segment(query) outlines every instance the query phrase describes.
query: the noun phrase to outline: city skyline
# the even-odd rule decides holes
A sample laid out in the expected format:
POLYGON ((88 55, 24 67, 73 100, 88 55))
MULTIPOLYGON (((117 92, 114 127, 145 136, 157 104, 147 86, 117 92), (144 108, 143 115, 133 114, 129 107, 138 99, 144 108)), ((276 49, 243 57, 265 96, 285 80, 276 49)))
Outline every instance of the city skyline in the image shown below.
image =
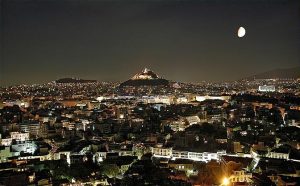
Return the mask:
POLYGON ((299 53, 300 43, 299 2, 291 0, 267 1, 237 1, 233 0, 224 2, 218 1, 153 1, 128 1, 124 2, 116 1, 59 1, 55 0, 38 2, 29 0, 24 2, 16 1, 1 1, 1 81, 0 86, 20 84, 44 83, 65 77, 78 77, 84 79, 93 79, 101 81, 123 81, 142 69, 148 67, 167 79, 176 81, 189 82, 235 80, 271 70, 299 66, 300 57, 299 53), (246 35, 240 39, 236 34, 240 25, 246 29, 246 35))

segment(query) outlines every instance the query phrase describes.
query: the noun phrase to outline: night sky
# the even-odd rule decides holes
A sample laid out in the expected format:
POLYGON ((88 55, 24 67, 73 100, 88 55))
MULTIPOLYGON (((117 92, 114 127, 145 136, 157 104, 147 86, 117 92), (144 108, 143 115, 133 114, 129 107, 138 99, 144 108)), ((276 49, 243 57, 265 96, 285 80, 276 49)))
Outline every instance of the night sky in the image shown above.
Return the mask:
POLYGON ((300 0, 229 0, 162 1, 157 0, 139 1, 131 1, 121 0, 117 1, 75 0, 1 0, 1 48, 0 85, 10 85, 24 83, 43 83, 64 77, 75 77, 105 81, 125 81, 146 66, 166 79, 187 82, 234 80, 261 72, 281 68, 300 66, 300 0), (237 38, 237 31, 240 25, 246 28, 246 36, 242 38, 237 38))

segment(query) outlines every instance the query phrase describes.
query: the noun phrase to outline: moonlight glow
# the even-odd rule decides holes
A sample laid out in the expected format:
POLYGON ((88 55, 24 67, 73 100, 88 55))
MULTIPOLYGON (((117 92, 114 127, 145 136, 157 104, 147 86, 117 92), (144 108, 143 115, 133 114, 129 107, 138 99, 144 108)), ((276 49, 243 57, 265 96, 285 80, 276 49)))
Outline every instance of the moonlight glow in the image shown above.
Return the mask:
POLYGON ((244 37, 246 33, 246 31, 244 27, 240 27, 238 30, 238 37, 244 37))

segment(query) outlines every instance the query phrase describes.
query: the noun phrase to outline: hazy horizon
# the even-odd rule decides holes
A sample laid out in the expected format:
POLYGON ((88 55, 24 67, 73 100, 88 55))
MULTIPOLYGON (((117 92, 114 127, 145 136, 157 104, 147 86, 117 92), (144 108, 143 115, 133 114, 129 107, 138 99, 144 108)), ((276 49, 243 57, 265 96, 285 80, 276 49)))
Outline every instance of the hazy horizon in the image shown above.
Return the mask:
MULTIPOLYGON (((96 79, 85 77, 79 77, 75 75, 69 75, 65 76, 57 77, 48 81, 43 81, 45 82, 39 81, 35 82, 10 84, 0 84, 0 87, 4 87, 15 86, 24 84, 25 85, 39 84, 43 84, 51 82, 59 79, 68 78, 76 78, 84 80, 95 80, 99 82, 105 82, 120 83, 125 81, 131 78, 137 73, 141 72, 144 69, 140 69, 140 71, 136 72, 135 73, 128 76, 127 79, 117 80, 106 80, 96 79)), ((182 83, 199 83, 203 82, 214 83, 218 83, 236 81, 240 80, 243 78, 247 78, 258 74, 275 70, 289 69, 291 68, 283 68, 271 69, 267 71, 259 72, 244 76, 238 79, 228 80, 218 80, 212 81, 208 80, 194 81, 184 81, 172 79, 169 79, 168 77, 161 74, 157 73, 157 71, 150 68, 150 70, 159 75, 161 79, 162 78, 167 79, 167 80, 182 83)), ((300 68, 300 66, 294 66, 296 67, 291 67, 294 68, 300 68)))

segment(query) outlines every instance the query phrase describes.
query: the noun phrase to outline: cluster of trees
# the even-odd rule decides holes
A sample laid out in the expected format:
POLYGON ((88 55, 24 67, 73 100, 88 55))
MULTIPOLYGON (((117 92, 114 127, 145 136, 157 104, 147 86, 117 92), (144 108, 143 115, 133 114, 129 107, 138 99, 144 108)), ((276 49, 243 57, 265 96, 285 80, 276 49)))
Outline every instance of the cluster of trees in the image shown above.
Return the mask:
POLYGON ((45 169, 49 170, 51 174, 51 177, 55 180, 59 180, 66 179, 70 181, 74 178, 77 179, 87 178, 87 177, 91 176, 92 173, 99 171, 99 166, 98 166, 95 164, 88 162, 84 163, 80 163, 72 164, 69 166, 67 162, 64 160, 59 160, 55 161, 49 161, 45 162, 45 169))
POLYGON ((169 178, 170 172, 168 169, 163 169, 158 167, 153 164, 151 160, 141 160, 136 162, 129 168, 125 174, 123 179, 121 181, 121 186, 138 185, 136 186, 143 185, 180 185, 184 186, 186 185, 190 185, 189 183, 182 181, 172 180, 169 178))

